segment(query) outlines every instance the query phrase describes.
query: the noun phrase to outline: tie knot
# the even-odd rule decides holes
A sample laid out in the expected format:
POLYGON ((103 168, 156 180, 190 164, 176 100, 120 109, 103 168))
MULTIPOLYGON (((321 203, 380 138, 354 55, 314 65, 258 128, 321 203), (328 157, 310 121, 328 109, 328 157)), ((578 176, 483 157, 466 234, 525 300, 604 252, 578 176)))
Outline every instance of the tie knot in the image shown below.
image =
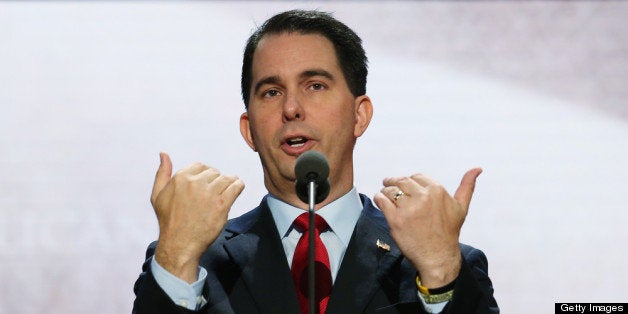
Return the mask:
MULTIPOLYGON (((295 219, 294 224, 297 227, 305 232, 309 229, 309 213, 307 212, 300 215, 295 219)), ((324 219, 324 218, 316 214, 315 215, 315 228, 319 233, 319 234, 327 230, 329 227, 327 223, 324 219)))

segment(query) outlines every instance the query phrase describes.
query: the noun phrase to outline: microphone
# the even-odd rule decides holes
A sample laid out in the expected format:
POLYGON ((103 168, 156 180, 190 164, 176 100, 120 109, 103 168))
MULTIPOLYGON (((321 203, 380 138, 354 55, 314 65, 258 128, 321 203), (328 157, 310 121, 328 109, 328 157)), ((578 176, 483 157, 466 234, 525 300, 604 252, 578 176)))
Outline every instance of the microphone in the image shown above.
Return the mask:
POLYGON ((296 175, 295 189, 296 193, 300 200, 308 204, 308 215, 309 219, 308 236, 308 287, 309 313, 315 313, 316 306, 315 297, 315 247, 314 233, 315 226, 314 222, 315 218, 315 205, 321 202, 329 195, 330 189, 330 183, 328 179, 329 173, 329 163, 322 153, 315 151, 306 151, 297 158, 295 166, 295 177, 296 175))
POLYGON ((314 182, 315 188, 315 205, 321 202, 329 195, 330 185, 328 178, 329 174, 329 164, 326 158, 322 153, 315 151, 307 151, 299 156, 296 161, 295 168, 296 181, 295 188, 297 196, 305 203, 309 203, 309 199, 308 186, 310 182, 314 182))

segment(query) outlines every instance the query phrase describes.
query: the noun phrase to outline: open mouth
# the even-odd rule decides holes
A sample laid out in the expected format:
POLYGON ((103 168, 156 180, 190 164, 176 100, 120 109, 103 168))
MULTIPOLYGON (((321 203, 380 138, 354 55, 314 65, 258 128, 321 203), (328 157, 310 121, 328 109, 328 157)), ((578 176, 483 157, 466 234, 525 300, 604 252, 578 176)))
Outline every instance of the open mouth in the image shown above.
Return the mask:
POLYGON ((286 143, 291 147, 296 148, 304 146, 308 139, 304 137, 293 137, 295 138, 290 138, 286 140, 286 143))

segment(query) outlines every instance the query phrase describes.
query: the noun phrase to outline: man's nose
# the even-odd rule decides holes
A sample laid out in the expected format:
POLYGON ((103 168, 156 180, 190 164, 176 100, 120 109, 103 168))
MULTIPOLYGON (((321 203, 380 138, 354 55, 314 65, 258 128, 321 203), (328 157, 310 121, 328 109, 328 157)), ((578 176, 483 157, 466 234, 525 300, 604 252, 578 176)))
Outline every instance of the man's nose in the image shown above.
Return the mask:
POLYGON ((284 122, 289 121, 298 120, 302 120, 305 118, 304 114, 305 114, 300 100, 298 96, 293 94, 289 94, 286 98, 285 102, 283 106, 283 116, 284 122))

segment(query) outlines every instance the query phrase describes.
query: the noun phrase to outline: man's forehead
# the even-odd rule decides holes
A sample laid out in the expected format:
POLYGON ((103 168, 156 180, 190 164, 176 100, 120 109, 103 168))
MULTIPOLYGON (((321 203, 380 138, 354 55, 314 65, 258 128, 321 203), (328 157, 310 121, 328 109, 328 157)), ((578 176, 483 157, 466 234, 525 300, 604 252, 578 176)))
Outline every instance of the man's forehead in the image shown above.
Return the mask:
POLYGON ((285 32, 277 34, 266 34, 259 42, 253 56, 252 68, 254 80, 260 76, 277 75, 281 74, 273 72, 292 70, 296 75, 308 69, 317 68, 325 69, 327 71, 335 71, 340 69, 335 49, 331 41, 324 36, 316 33, 308 34, 293 32, 285 32))

